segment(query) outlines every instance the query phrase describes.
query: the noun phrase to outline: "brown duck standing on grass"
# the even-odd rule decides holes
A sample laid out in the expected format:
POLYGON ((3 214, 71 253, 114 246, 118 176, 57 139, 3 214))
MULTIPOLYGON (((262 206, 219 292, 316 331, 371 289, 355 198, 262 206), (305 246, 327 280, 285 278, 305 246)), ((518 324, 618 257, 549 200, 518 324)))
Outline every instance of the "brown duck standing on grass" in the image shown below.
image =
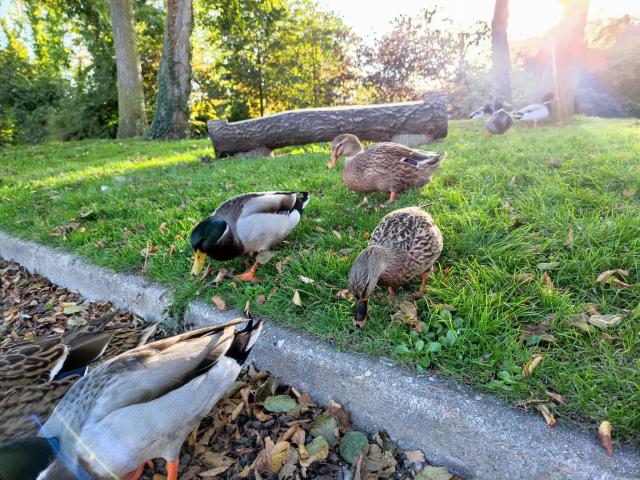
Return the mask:
POLYGON ((354 324, 359 327, 364 327, 368 319, 368 300, 377 283, 395 287, 406 283, 417 275, 422 275, 422 288, 426 283, 427 275, 442 252, 443 246, 443 235, 429 214, 417 207, 410 207, 394 211, 386 215, 372 233, 368 246, 356 258, 349 275, 349 287, 355 299, 354 324))
POLYGON ((332 142, 332 153, 327 168, 333 168, 339 158, 343 156, 347 157, 342 172, 342 179, 345 185, 354 192, 360 193, 375 192, 390 192, 389 203, 397 200, 397 194, 409 189, 422 187, 430 181, 432 175, 439 167, 441 163, 446 157, 446 153, 431 152, 416 150, 403 145, 389 142, 376 143, 363 148, 359 140, 355 135, 343 134, 334 138, 332 142))
POLYGON ((504 109, 511 107, 501 95, 494 100, 494 111, 486 123, 486 138, 489 138, 493 135, 499 135, 503 134, 512 126, 513 120, 510 114, 504 109))

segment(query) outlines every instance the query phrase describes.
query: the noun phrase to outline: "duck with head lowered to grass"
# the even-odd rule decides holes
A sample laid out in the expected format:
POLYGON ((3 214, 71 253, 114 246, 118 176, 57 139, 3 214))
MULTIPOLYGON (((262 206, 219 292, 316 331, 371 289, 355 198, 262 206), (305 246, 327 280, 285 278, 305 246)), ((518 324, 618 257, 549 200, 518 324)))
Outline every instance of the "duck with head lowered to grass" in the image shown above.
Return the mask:
POLYGON ((393 287, 404 284, 418 275, 422 275, 422 287, 426 282, 427 275, 442 252, 443 246, 443 236, 433 219, 427 212, 417 207, 410 207, 394 211, 386 215, 372 233, 368 246, 356 258, 349 275, 349 288, 356 302, 354 313, 354 325, 363 328, 368 320, 368 299, 378 283, 393 287))
MULTIPOLYGON (((197 275, 203 266, 207 256, 217 260, 229 260, 246 253, 257 253, 268 250, 286 238, 298 224, 309 201, 309 192, 257 192, 238 195, 226 201, 215 210, 211 216, 197 225, 192 232, 190 240, 194 253, 194 257, 191 275, 197 275)), ((259 264, 257 260, 249 271, 234 278, 238 280, 249 281, 253 279, 259 264)))
POLYGON ((372 144, 364 148, 357 137, 351 134, 341 134, 333 139, 331 159, 326 168, 333 168, 340 157, 345 156, 346 158, 342 172, 343 183, 351 190, 358 193, 377 192, 388 192, 390 196, 388 201, 392 202, 396 200, 398 194, 412 188, 418 188, 426 185, 446 157, 446 153, 440 153, 417 150, 400 144, 389 142, 383 142, 372 144))

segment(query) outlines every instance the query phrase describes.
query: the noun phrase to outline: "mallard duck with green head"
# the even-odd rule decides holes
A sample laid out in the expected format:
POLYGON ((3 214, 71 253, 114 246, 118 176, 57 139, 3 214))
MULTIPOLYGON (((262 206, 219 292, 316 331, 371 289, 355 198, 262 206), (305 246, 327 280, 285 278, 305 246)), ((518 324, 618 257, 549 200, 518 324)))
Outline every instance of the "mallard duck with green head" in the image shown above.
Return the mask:
POLYGON ((433 219, 427 212, 416 206, 393 211, 385 216, 373 232, 367 247, 356 258, 349 275, 349 288, 356 302, 354 313, 354 325, 363 329, 368 319, 368 301, 375 287, 378 283, 392 287, 403 285, 418 275, 422 275, 422 287, 426 284, 427 275, 441 254, 443 247, 443 236, 433 219))
MULTIPOLYGON (((257 192, 238 195, 231 198, 219 206, 210 217, 198 224, 192 232, 190 240, 194 253, 191 275, 198 275, 208 256, 216 260, 229 260, 246 253, 257 253, 269 250, 288 236, 298 224, 310 198, 308 192, 257 192)), ((246 273, 236 276, 236 280, 249 281, 253 279, 259 263, 257 259, 254 264, 246 273)))
MULTIPOLYGON (((167 462, 167 480, 177 480, 180 449, 186 437, 210 411, 236 379, 262 329, 263 321, 237 319, 222 325, 202 328, 150 343, 121 354, 91 370, 70 389, 41 430, 40 436, 52 439, 51 447, 59 449, 55 460, 37 476, 38 480, 70 480, 80 478, 121 478, 135 480, 139 478, 147 461, 156 458, 164 458, 167 462), (245 329, 236 330, 236 326, 247 321, 245 329)), ((43 442, 35 446, 40 449, 39 457, 49 455, 43 442)), ((25 447, 21 454, 28 457, 36 454, 33 450, 25 447)))

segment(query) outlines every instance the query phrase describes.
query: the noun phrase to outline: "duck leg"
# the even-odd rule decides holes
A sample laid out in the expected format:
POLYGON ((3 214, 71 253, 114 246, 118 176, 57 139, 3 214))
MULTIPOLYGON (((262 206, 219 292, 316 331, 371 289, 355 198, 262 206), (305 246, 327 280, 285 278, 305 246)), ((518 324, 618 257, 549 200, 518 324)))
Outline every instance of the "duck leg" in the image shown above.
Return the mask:
POLYGON ((238 275, 237 274, 234 278, 237 280, 242 281, 250 281, 255 277, 255 273, 259 265, 259 261, 256 261, 250 269, 246 272, 242 274, 238 275))
POLYGON ((427 279, 429 274, 429 272, 423 272, 421 278, 421 286, 417 294, 418 297, 420 298, 424 297, 425 293, 424 290, 427 283, 427 279))
POLYGON ((388 200, 388 203, 393 202, 397 200, 397 194, 396 192, 392 192, 391 191, 390 196, 388 200))
POLYGON ((174 459, 176 460, 166 462, 167 478, 167 480, 178 480, 179 459, 174 459))
POLYGON ((135 470, 127 474, 123 479, 124 480, 138 480, 142 474, 145 465, 144 463, 140 465, 135 469, 135 470))
POLYGON ((490 132, 486 132, 485 134, 485 138, 488 139, 490 139, 492 136, 490 132))

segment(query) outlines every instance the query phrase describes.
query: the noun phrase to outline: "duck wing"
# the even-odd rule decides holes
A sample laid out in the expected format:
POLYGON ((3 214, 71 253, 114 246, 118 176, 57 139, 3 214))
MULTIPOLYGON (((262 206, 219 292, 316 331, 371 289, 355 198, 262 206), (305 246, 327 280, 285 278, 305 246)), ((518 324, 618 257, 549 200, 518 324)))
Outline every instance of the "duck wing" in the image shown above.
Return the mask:
POLYGON ((125 406, 148 401, 166 392, 198 371, 202 362, 206 361, 208 357, 216 355, 216 347, 233 335, 233 326, 244 320, 238 319, 224 325, 202 328, 147 344, 117 356, 93 369, 73 386, 58 405, 43 428, 43 433, 47 436, 55 436, 65 440, 62 444, 74 445, 73 432, 79 432, 86 421, 97 422, 110 413, 125 406))

